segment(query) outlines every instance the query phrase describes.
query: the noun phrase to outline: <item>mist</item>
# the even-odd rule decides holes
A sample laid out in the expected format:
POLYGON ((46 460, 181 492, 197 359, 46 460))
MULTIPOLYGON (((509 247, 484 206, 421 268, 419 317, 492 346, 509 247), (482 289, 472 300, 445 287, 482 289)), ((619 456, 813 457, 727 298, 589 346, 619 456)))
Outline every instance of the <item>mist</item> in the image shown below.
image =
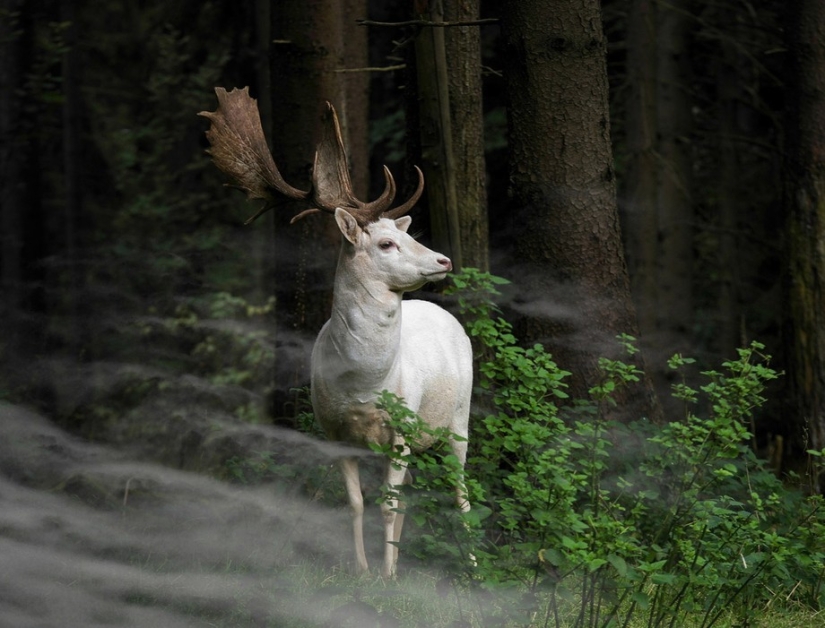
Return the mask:
MULTIPOLYGON (((280 619, 305 620, 309 626, 325 620, 323 611, 294 603, 296 582, 303 564, 335 572, 346 568, 352 550, 349 509, 312 498, 298 482, 284 485, 265 484, 254 488, 230 483, 146 461, 121 448, 87 442, 55 426, 42 415, 16 405, 1 404, 2 437, 0 449, 0 627, 35 627, 270 625, 280 619)), ((307 469, 328 467, 345 449, 291 431, 268 426, 250 426, 250 437, 279 449, 279 462, 307 469)), ((340 480, 333 469, 326 484, 332 487, 340 480)))

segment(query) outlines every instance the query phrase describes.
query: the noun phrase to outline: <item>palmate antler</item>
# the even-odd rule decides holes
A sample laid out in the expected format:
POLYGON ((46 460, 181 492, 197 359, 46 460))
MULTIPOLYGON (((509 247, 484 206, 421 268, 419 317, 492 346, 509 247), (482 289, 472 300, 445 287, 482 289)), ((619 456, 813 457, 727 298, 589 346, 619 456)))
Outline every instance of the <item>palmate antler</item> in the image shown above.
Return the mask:
POLYGON ((424 185, 423 173, 417 168, 419 183, 412 197, 403 204, 391 209, 396 190, 395 180, 388 168, 384 166, 385 188, 379 199, 369 202, 358 201, 353 192, 339 122, 334 108, 329 102, 323 121, 323 135, 316 151, 312 175, 312 191, 303 191, 289 185, 281 176, 266 144, 255 98, 250 98, 247 87, 227 92, 223 87, 215 87, 219 108, 214 112, 201 112, 197 114, 209 118, 211 125, 206 134, 211 146, 210 152, 217 167, 232 178, 239 188, 245 191, 250 199, 263 199, 268 203, 248 220, 247 224, 272 207, 271 202, 281 195, 293 200, 309 200, 315 207, 303 211, 292 218, 291 223, 309 214, 321 211, 331 213, 338 207, 344 208, 353 215, 362 227, 383 217, 397 218, 408 212, 420 198, 424 185))

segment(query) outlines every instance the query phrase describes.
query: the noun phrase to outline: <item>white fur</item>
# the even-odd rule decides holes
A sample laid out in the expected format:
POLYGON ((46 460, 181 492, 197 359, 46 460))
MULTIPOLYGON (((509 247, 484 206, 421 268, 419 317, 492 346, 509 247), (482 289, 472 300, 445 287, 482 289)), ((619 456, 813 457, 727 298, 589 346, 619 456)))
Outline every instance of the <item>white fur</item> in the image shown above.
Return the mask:
MULTIPOLYGON (((384 426, 384 414, 375 409, 376 394, 385 389, 396 394, 431 427, 447 427, 454 433, 467 438, 472 378, 472 353, 469 339, 454 316, 432 303, 415 300, 402 301, 403 293, 444 278, 452 267, 449 259, 424 247, 407 233, 411 218, 383 219, 361 228, 350 214, 339 207, 334 215, 344 238, 336 274, 331 318, 320 331, 312 355, 312 400, 316 418, 329 438, 363 446, 370 442, 399 444, 408 449, 402 438, 384 426)), ((362 531, 363 504, 357 458, 346 458, 341 465, 352 511, 356 564, 359 573, 368 570, 362 531)), ((404 516, 395 512, 399 505, 391 500, 381 504, 386 540, 382 577, 394 576, 397 558, 397 547, 404 516)), ((395 468, 386 462, 386 486, 402 485, 408 471, 395 468)), ((456 488, 456 502, 463 511, 470 510, 463 481, 456 488)), ((452 442, 453 450, 463 466, 466 458, 467 442, 452 442)))

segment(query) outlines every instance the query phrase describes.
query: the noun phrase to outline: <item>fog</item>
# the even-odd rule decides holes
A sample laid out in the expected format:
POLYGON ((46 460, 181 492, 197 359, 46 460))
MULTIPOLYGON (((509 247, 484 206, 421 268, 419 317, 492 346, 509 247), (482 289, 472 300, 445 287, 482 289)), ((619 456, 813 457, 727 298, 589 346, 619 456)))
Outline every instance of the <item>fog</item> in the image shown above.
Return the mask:
MULTIPOLYGON (((0 627, 36 627, 278 625, 278 618, 307 619, 310 626, 321 617, 314 608, 293 603, 296 570, 309 561, 319 569, 340 570, 350 558, 351 540, 349 513, 343 506, 325 505, 299 488, 292 490, 265 485, 253 489, 144 461, 122 449, 90 443, 66 433, 32 410, 0 402, 0 561, 0 627)), ((306 466, 329 464, 342 450, 294 432, 266 426, 251 428, 260 442, 282 443, 281 452, 289 452, 306 466)), ((337 473, 329 481, 338 483, 337 473)))

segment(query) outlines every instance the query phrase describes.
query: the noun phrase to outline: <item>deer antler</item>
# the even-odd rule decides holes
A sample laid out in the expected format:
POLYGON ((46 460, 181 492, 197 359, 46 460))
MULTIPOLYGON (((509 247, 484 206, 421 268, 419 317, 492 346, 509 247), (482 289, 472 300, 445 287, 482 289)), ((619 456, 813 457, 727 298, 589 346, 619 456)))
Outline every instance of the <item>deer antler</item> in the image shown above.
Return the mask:
POLYGON ((408 212, 420 198, 424 186, 423 173, 417 168, 419 183, 413 196, 403 204, 389 210, 397 189, 389 168, 384 167, 385 189, 379 199, 369 202, 358 201, 353 192, 339 122, 334 108, 329 102, 323 123, 324 131, 316 152, 312 176, 312 193, 293 188, 281 176, 267 147, 255 99, 249 97, 248 88, 234 89, 230 92, 220 87, 214 88, 220 104, 215 112, 202 112, 198 114, 209 119, 212 124, 206 134, 211 146, 210 153, 216 166, 231 177, 247 194, 250 199, 265 199, 268 203, 245 223, 247 224, 272 207, 271 202, 277 193, 295 200, 309 199, 316 207, 302 211, 291 219, 293 223, 309 214, 321 211, 333 213, 337 207, 346 208, 363 227, 383 216, 397 218, 408 212))

